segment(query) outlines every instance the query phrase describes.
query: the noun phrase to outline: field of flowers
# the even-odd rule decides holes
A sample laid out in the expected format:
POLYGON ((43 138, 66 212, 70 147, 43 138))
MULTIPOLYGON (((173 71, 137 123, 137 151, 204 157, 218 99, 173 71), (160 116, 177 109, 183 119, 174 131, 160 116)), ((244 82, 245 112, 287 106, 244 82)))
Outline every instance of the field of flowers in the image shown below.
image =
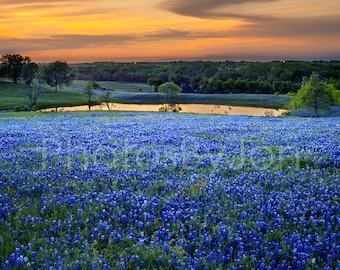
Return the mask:
POLYGON ((0 264, 2 269, 134 269, 340 269, 340 118, 314 119, 287 117, 259 117, 154 113, 116 113, 94 112, 84 113, 37 114, 30 117, 9 117, 4 114, 0 115, 0 264))

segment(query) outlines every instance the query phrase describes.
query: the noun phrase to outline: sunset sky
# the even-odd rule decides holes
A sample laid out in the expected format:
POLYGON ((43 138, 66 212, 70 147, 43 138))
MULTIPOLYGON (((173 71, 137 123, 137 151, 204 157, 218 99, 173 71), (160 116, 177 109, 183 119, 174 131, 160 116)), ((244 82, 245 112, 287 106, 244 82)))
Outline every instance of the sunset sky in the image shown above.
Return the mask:
POLYGON ((53 0, 0 0, 1 9, 0 26, 0 54, 15 53, 30 56, 34 62, 48 62, 58 60, 72 62, 119 61, 157 61, 180 60, 243 60, 258 61, 281 60, 340 60, 340 0, 176 0, 77 0, 73 1, 53 0))

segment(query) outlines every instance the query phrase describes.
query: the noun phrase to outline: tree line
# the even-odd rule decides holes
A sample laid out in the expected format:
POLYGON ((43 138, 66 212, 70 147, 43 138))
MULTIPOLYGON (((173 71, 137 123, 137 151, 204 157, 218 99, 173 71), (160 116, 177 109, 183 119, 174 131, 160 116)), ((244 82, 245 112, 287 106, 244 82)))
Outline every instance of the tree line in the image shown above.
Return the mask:
POLYGON ((22 79, 28 90, 26 94, 29 99, 30 103, 29 109, 35 109, 38 99, 43 92, 42 84, 46 84, 55 88, 55 93, 57 93, 58 88, 64 85, 69 85, 75 77, 75 73, 73 68, 69 66, 67 62, 63 61, 55 61, 48 64, 40 65, 31 61, 30 57, 17 54, 6 54, 1 56, 0 61, 0 76, 6 75, 12 79, 14 83, 18 83, 22 79))
POLYGON ((14 83, 18 83, 19 78, 23 80, 25 84, 30 86, 34 84, 45 83, 55 88, 55 92, 63 85, 69 85, 73 81, 76 76, 74 69, 65 61, 55 61, 51 63, 47 64, 38 64, 31 61, 30 57, 17 54, 4 54, 0 59, 1 63, 0 68, 0 76, 7 75, 12 79, 14 83))
POLYGON ((340 89, 340 61, 315 61, 311 62, 299 61, 246 62, 245 61, 237 62, 230 61, 220 62, 194 61, 190 62, 176 61, 178 62, 151 62, 125 63, 103 62, 76 64, 72 65, 76 73, 76 79, 91 81, 108 81, 146 83, 153 86, 156 92, 160 84, 170 81, 175 83, 181 87, 184 93, 220 93, 227 94, 231 93, 266 94, 286 94, 290 92, 296 93, 303 83, 303 77, 310 77, 313 71, 317 72, 322 80, 327 83, 333 84, 335 88, 340 89))
MULTIPOLYGON (((162 92, 165 96, 165 104, 171 104, 168 99, 172 96, 181 92, 188 93, 208 93, 213 94, 218 93, 222 94, 237 93, 260 94, 289 94, 296 95, 291 105, 294 108, 306 108, 312 110, 315 116, 319 116, 320 111, 327 109, 332 104, 338 104, 340 100, 339 94, 340 84, 340 61, 291 62, 280 61, 268 62, 204 62, 200 61, 190 62, 142 63, 115 63, 111 62, 79 64, 70 65, 64 61, 57 61, 47 64, 38 64, 31 61, 30 57, 17 54, 6 54, 1 56, 0 76, 7 74, 16 84, 20 78, 31 89, 28 95, 31 107, 35 106, 38 98, 42 92, 41 84, 45 83, 55 88, 55 92, 63 85, 69 85, 74 79, 85 80, 89 81, 84 89, 88 97, 89 110, 92 102, 93 90, 99 87, 98 81, 110 81, 146 83, 152 86, 155 92, 162 92)), ((165 106, 164 111, 178 111, 177 107, 171 108, 165 106)), ((107 93, 107 102, 109 99, 109 93, 107 93)))
POLYGON ((1 57, 1 64, 0 75, 6 73, 16 82, 21 78, 29 85, 37 79, 55 87, 55 91, 63 84, 69 84, 73 79, 89 81, 110 81, 140 83, 148 83, 158 92, 158 86, 166 82, 173 82, 181 87, 184 93, 226 94, 233 93, 260 94, 279 94, 296 93, 302 86, 304 77, 310 77, 313 72, 317 72, 323 82, 334 85, 335 89, 340 89, 340 61, 316 61, 310 62, 302 61, 240 62, 227 61, 223 62, 196 61, 188 62, 181 61, 173 62, 144 62, 132 63, 98 62, 93 63, 69 64, 63 61, 57 61, 47 64, 34 64, 29 57, 16 54, 12 55, 6 54, 1 57))

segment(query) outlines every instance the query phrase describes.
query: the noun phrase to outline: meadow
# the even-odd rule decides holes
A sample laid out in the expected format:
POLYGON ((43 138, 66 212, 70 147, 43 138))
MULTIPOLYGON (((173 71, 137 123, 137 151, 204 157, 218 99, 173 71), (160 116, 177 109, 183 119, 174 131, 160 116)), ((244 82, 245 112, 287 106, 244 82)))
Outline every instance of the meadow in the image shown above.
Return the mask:
POLYGON ((237 269, 339 269, 340 265, 340 119, 336 118, 257 117, 158 113, 94 112, 90 113, 0 113, 0 264, 2 269, 237 269))
MULTIPOLYGON (((67 106, 86 105, 87 103, 87 98, 86 94, 82 93, 69 89, 59 89, 57 93, 55 93, 53 88, 44 85, 44 90, 42 94, 39 98, 37 104, 38 108, 46 108, 67 106)), ((28 96, 28 86, 21 84, 16 84, 6 81, 0 81, 0 111, 5 110, 21 110, 24 108, 28 108, 30 104, 28 96)))
MULTIPOLYGON (((284 108, 291 102, 291 97, 283 95, 255 94, 182 94, 171 99, 171 102, 185 104, 204 104, 221 105, 259 107, 271 108, 275 109, 284 108)), ((99 83, 102 89, 94 91, 94 95, 91 100, 93 105, 102 103, 106 90, 110 90, 110 102, 129 104, 164 104, 164 95, 152 92, 152 88, 146 84, 136 83, 127 83, 109 82, 101 81, 99 83)), ((87 105, 88 103, 88 97, 82 90, 87 82, 77 80, 70 86, 64 86, 55 93, 53 88, 45 85, 44 90, 37 102, 37 109, 87 105)), ((26 107, 28 109, 29 104, 29 99, 27 95, 28 91, 28 87, 22 84, 16 84, 6 81, 0 81, 0 110, 21 110, 26 107)))

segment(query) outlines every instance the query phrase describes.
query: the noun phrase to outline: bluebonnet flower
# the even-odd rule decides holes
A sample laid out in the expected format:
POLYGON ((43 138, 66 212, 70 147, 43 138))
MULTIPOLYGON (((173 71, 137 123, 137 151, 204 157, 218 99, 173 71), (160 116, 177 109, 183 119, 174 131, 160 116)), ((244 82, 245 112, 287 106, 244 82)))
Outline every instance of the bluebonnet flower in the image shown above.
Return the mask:
POLYGON ((314 119, 237 117, 130 113, 116 113, 74 114, 70 113, 31 119, 19 118, 0 119, 0 142, 3 150, 0 154, 0 220, 3 230, 0 239, 0 264, 5 269, 17 264, 34 268, 76 269, 147 268, 153 263, 174 268, 208 269, 211 262, 216 269, 237 269, 241 268, 280 269, 331 268, 339 267, 338 256, 340 248, 339 152, 339 119, 314 119))

